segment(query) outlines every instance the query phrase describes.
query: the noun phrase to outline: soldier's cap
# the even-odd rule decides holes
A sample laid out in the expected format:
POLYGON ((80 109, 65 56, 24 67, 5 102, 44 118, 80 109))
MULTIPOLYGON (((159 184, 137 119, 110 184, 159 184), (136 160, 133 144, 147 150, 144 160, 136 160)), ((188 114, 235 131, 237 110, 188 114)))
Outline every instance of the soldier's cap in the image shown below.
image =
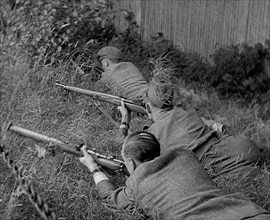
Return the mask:
POLYGON ((97 54, 97 57, 99 60, 104 58, 113 59, 120 59, 121 57, 121 52, 118 48, 111 46, 105 46, 107 47, 103 47, 97 54))
POLYGON ((145 103, 149 102, 156 107, 162 109, 169 108, 169 109, 173 108, 173 104, 174 88, 172 85, 165 85, 167 84, 161 85, 155 85, 150 83, 147 90, 144 100, 145 103))

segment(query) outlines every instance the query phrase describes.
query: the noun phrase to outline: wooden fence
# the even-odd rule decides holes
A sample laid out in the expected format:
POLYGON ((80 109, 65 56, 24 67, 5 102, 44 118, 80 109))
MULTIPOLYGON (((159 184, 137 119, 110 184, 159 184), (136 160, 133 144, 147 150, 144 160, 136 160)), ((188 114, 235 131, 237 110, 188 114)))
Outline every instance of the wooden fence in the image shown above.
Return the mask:
MULTIPOLYGON (((163 32, 165 39, 171 40, 176 47, 187 52, 197 52, 206 57, 207 57, 218 47, 230 45, 236 43, 246 42, 251 45, 259 42, 264 43, 266 39, 270 39, 270 0, 112 0, 114 10, 122 10, 133 11, 136 17, 136 20, 140 27, 140 33, 144 40, 148 40, 158 32, 163 32)), ((127 27, 127 23, 120 12, 116 19, 116 25, 122 30, 127 27)))

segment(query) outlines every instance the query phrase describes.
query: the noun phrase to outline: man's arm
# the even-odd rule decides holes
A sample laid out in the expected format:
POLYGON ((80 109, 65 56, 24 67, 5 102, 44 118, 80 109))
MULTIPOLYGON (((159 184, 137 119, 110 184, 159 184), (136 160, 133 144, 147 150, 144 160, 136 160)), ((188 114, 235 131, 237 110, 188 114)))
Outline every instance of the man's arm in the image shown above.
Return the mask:
POLYGON ((114 186, 105 174, 99 168, 98 164, 95 162, 93 157, 87 153, 86 148, 84 145, 81 149, 82 153, 83 151, 84 156, 80 158, 80 162, 84 164, 90 171, 93 176, 99 196, 109 204, 114 206, 115 208, 120 209, 129 209, 133 207, 134 207, 135 201, 135 197, 132 190, 128 187, 126 186, 116 189, 114 186))
POLYGON ((99 196, 103 199, 105 203, 115 207, 115 208, 120 209, 130 210, 134 208, 135 204, 135 197, 132 190, 129 187, 125 186, 115 189, 115 188, 110 181, 108 181, 104 180, 104 181, 99 182, 96 186, 99 196))
POLYGON ((126 137, 128 134, 129 126, 129 122, 130 124, 131 118, 130 113, 125 106, 125 105, 124 101, 121 101, 121 106, 118 107, 119 111, 120 111, 122 116, 121 120, 121 124, 119 130, 124 137, 126 137))

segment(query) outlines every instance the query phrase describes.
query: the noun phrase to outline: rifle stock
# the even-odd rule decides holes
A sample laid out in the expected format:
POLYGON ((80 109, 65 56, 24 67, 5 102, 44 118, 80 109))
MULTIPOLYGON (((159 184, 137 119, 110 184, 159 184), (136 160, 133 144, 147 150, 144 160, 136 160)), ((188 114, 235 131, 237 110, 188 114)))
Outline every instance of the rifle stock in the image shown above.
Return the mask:
POLYGON ((119 106, 121 106, 121 102, 122 100, 124 101, 127 108, 131 111, 133 111, 144 114, 148 114, 147 113, 143 105, 140 105, 136 103, 131 100, 124 99, 118 96, 113 95, 99 92, 83 89, 77 87, 67 86, 62 84, 56 83, 54 84, 65 89, 66 90, 73 92, 74 92, 88 96, 92 97, 93 99, 112 104, 119 106))
MULTIPOLYGON (((45 135, 26 129, 18 126, 14 126, 13 125, 9 126, 8 130, 12 131, 20 135, 25 137, 30 138, 38 142, 49 143, 53 144, 63 151, 67 153, 72 154, 79 157, 83 157, 83 153, 81 151, 77 150, 72 146, 61 141, 55 138, 49 137, 45 135)), ((88 149, 87 152, 94 157, 95 161, 100 165, 109 169, 115 172, 119 171, 124 173, 124 174, 128 176, 130 174, 129 173, 126 168, 123 161, 109 157, 108 157, 97 152, 93 150, 88 149)))

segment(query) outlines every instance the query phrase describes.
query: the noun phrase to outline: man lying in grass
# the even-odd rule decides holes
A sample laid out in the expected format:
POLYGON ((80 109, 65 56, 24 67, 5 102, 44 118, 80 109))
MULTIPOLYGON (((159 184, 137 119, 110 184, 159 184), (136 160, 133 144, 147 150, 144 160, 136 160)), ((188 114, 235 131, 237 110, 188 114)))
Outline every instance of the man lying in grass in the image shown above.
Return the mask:
POLYGON ((101 49, 97 54, 97 59, 100 61, 103 71, 100 81, 106 84, 110 87, 117 91, 118 95, 134 101, 138 100, 142 100, 147 89, 148 83, 139 70, 133 63, 129 62, 121 62, 122 56, 120 50, 114 47, 108 46, 101 49))
POLYGON ((121 153, 122 156, 130 175, 126 182, 126 186, 115 189, 113 185, 106 176, 99 168, 98 164, 94 161, 93 157, 88 154, 85 146, 81 149, 84 155, 80 160, 91 172, 100 196, 108 203, 112 204, 117 208, 131 211, 138 207, 143 209, 147 214, 163 220, 196 219, 253 219, 268 220, 270 217, 265 210, 261 208, 239 193, 226 194, 216 187, 207 173, 203 168, 196 157, 191 151, 184 149, 180 146, 169 150, 160 155, 160 145, 157 139, 150 133, 143 131, 138 131, 127 136, 124 142, 121 153))
MULTIPOLYGON (((119 49, 114 47, 108 46, 101 49, 97 54, 97 58, 101 64, 103 71, 100 81, 106 84, 111 88, 116 91, 118 95, 127 99, 135 101, 142 102, 148 88, 148 84, 146 80, 143 76, 140 71, 133 63, 129 62, 125 62, 121 61, 122 57, 123 57, 119 49)), ((222 132, 222 125, 213 121, 213 120, 202 119, 206 125, 213 129, 217 131, 222 132)))
MULTIPOLYGON (((197 157, 199 161, 213 178, 219 177, 223 175, 237 176, 238 175, 245 170, 250 169, 260 160, 261 153, 260 151, 249 138, 241 134, 234 136, 227 136, 219 137, 216 132, 208 127, 201 119, 196 111, 191 108, 186 110, 182 108, 174 107, 172 102, 174 93, 173 87, 164 83, 153 81, 150 85, 147 91, 145 100, 146 106, 146 110, 150 119, 154 123, 148 128, 148 132, 152 133, 157 138, 161 145, 161 155, 172 149, 179 148, 187 149, 193 151, 197 157)), ((121 128, 125 127, 128 128, 129 120, 130 120, 129 113, 123 103, 120 109, 122 116, 122 122, 126 120, 126 123, 122 124, 121 128)))

